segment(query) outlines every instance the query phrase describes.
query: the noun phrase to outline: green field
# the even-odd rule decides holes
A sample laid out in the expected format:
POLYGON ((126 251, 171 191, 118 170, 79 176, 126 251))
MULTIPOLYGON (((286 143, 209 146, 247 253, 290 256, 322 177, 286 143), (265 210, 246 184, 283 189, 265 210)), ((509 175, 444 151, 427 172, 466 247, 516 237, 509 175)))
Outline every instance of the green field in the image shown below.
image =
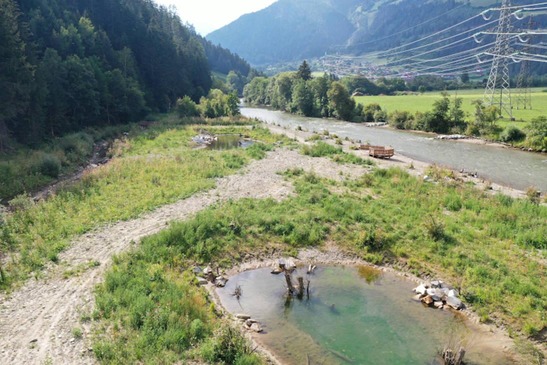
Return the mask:
MULTIPOLYGON (((421 94, 389 96, 384 95, 378 96, 364 96, 354 98, 359 103, 365 105, 372 103, 376 103, 389 113, 394 111, 425 112, 432 109, 434 101, 441 98, 439 91, 421 94)), ((547 114, 547 92, 543 92, 543 88, 532 89, 532 109, 516 109, 516 98, 513 102, 514 104, 513 115, 516 120, 518 126, 521 122, 527 122, 534 118, 547 114)), ((463 98, 463 109, 466 113, 468 119, 471 119, 474 111, 473 100, 482 99, 484 91, 483 89, 477 89, 475 90, 467 90, 449 91, 450 96, 457 96, 463 98)), ((514 90, 512 96, 517 96, 514 90)))

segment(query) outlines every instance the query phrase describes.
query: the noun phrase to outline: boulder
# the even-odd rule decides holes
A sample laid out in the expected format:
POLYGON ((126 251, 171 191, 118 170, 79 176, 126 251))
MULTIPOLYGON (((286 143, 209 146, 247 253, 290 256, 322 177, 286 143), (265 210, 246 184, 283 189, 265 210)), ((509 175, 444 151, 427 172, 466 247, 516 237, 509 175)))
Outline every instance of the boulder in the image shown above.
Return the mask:
POLYGON ((461 300, 455 297, 449 296, 446 299, 446 304, 455 309, 458 310, 463 308, 463 304, 461 300))
POLYGON ((228 280, 225 277, 221 276, 217 276, 215 280, 215 286, 220 287, 224 287, 226 284, 228 280))
POLYGON ((251 327, 253 325, 251 324, 257 323, 257 321, 251 318, 249 320, 248 318, 245 322, 245 324, 247 327, 251 327))
POLYGON ((204 278, 200 277, 196 277, 197 281, 199 285, 205 285, 209 282, 204 278))
POLYGON ((253 323, 250 328, 253 331, 259 333, 263 331, 263 329, 260 325, 260 324, 257 323, 253 323))
POLYGON ((426 294, 427 289, 424 284, 420 284, 418 287, 414 288, 414 292, 421 295, 426 294))
POLYGON ((458 297, 459 295, 458 291, 455 289, 449 289, 447 295, 450 297, 458 297))
POLYGON ((251 318, 251 316, 246 314, 240 313, 239 313, 234 316, 238 319, 244 320, 247 320, 251 318))
POLYGON ((428 295, 424 297, 420 300, 424 303, 428 305, 430 305, 434 302, 432 298, 430 298, 432 297, 428 295))

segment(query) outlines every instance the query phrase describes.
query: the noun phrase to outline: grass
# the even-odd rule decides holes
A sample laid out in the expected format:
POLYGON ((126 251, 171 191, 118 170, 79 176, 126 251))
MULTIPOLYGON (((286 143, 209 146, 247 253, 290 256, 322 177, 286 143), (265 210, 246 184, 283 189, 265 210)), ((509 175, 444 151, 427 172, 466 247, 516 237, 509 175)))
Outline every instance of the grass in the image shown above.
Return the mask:
MULTIPOLYGON (((210 341, 220 341, 209 329, 207 339, 196 343, 193 351, 186 347, 173 351, 170 340, 162 340, 163 336, 172 336, 185 343, 192 337, 191 320, 211 323, 203 310, 208 307, 194 285, 190 269, 195 264, 214 263, 226 267, 236 264, 249 252, 269 251, 274 247, 293 255, 301 248, 322 245, 325 241, 333 242, 370 262, 403 264, 415 274, 439 277, 459 288, 466 302, 480 314, 483 321, 495 320, 506 325, 515 333, 532 336, 543 331, 547 325, 547 272, 543 263, 547 247, 547 208, 524 200, 514 200, 503 195, 491 196, 468 186, 444 179, 437 183, 424 182, 399 169, 378 169, 355 180, 340 182, 323 179, 299 169, 286 172, 286 177, 295 184, 297 195, 283 201, 245 199, 227 202, 200 212, 191 220, 174 223, 166 230, 144 239, 139 250, 119 257, 97 294, 97 318, 108 333, 104 333, 99 343, 108 343, 112 355, 106 363, 120 361, 136 352, 148 357, 136 357, 137 362, 173 356, 185 359, 194 358, 212 362, 210 341), (190 299, 196 304, 176 315, 164 313, 167 309, 177 312, 190 299), (171 332, 169 319, 189 321, 171 332), (181 294, 174 295, 165 285, 179 285, 181 294), (175 296, 179 302, 163 303, 163 295, 175 296), (164 322, 154 322, 156 316, 163 316, 164 322)), ((225 359, 219 363, 232 363, 225 359)))
MULTIPOLYGON (((245 134, 252 138, 266 142, 274 142, 281 138, 270 134, 267 130, 255 127, 229 126, 187 126, 178 124, 177 119, 170 116, 146 130, 135 129, 125 138, 116 142, 112 149, 118 154, 110 163, 85 174, 80 182, 59 192, 47 200, 34 205, 28 198, 20 197, 17 205, 23 208, 5 216, 0 227, 0 250, 12 258, 3 266, 0 288, 7 289, 27 278, 30 273, 38 274, 47 261, 57 262, 59 253, 65 249, 72 238, 105 224, 133 218, 156 207, 188 197, 199 191, 212 188, 215 184, 215 178, 231 174, 245 165, 253 158, 261 158, 269 147, 259 142, 247 150, 210 151, 206 149, 194 150, 190 138, 197 134, 199 129, 205 128, 245 134)), ((214 123, 228 124, 222 120, 214 123)))
MULTIPOLYGON (((387 96, 383 95, 379 96, 370 96, 354 97, 358 103, 365 105, 372 103, 376 103, 389 112, 397 111, 407 111, 413 113, 431 111, 434 101, 441 99, 440 92, 429 92, 422 94, 387 96)), ((531 90, 532 105, 533 109, 521 109, 517 110, 515 105, 513 111, 513 115, 516 121, 512 122, 505 119, 499 122, 500 126, 505 127, 509 125, 514 125, 521 128, 528 122, 537 117, 547 115, 547 92, 543 92, 543 88, 537 88, 531 90)), ((483 98, 484 90, 478 89, 476 90, 468 90, 448 91, 451 96, 457 95, 463 99, 462 109, 467 115, 468 120, 472 119, 475 108, 472 104, 472 101, 483 98)))

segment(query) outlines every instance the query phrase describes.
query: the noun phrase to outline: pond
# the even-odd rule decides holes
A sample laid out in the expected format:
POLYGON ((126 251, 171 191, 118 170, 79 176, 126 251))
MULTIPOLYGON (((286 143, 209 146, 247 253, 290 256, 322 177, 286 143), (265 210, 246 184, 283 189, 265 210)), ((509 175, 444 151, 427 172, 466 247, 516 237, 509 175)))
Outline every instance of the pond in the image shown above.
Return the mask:
POLYGON ((328 266, 318 268, 313 275, 306 276, 305 270, 299 269, 310 282, 310 298, 286 300, 286 285, 283 275, 272 275, 268 268, 243 272, 231 278, 225 287, 217 290, 223 306, 232 313, 244 313, 259 321, 265 332, 256 336, 257 341, 269 350, 284 364, 368 364, 373 365, 436 364, 436 355, 447 343, 461 340, 465 342, 467 364, 497 365, 514 364, 499 351, 490 347, 489 335, 474 331, 461 314, 446 310, 427 308, 422 304, 412 299, 412 289, 416 284, 390 272, 378 272, 377 277, 366 275, 357 267, 328 266), (237 286, 241 287, 242 295, 238 300, 233 294, 237 286))
POLYGON ((207 148, 214 150, 225 150, 237 148, 246 148, 253 144, 254 142, 248 139, 245 139, 242 135, 238 134, 222 134, 214 136, 217 138, 208 143, 207 148))

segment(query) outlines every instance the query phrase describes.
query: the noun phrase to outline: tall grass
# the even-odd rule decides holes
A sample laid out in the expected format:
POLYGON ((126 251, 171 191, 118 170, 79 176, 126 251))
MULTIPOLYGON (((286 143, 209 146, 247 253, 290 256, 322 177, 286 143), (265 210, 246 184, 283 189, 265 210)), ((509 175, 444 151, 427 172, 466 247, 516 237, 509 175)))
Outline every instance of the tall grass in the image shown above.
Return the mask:
MULTIPOLYGON (((57 262, 59 252, 66 248, 71 238, 103 224, 133 218, 160 205, 173 202, 214 186, 214 179, 234 172, 249 162, 252 157, 261 157, 268 147, 256 147, 248 152, 242 149, 225 151, 195 150, 189 141, 198 132, 192 127, 160 123, 152 128, 144 131, 137 131, 120 145, 119 155, 108 164, 86 174, 81 181, 45 201, 7 215, 5 222, 0 228, 0 250, 15 252, 14 258, 4 267, 5 279, 0 282, 0 288, 7 288, 13 283, 25 278, 31 272, 38 272, 47 261, 57 262)), ((262 129, 242 127, 236 130, 256 138, 265 137, 270 140, 277 140, 262 129)))
POLYGON ((492 197, 469 187, 427 183, 415 178, 398 169, 377 170, 356 180, 338 183, 299 171, 291 171, 286 175, 296 183, 297 196, 284 201, 245 199, 202 211, 194 219, 174 224, 167 230, 144 240, 140 255, 169 268, 214 262, 229 266, 239 261, 244 254, 278 247, 288 253, 295 253, 299 248, 320 245, 328 239, 374 263, 403 262, 416 274, 440 277, 458 287, 467 302, 483 315, 483 320, 496 319, 527 335, 533 335, 542 331, 547 324, 545 309, 547 305, 546 269, 542 262, 545 256, 547 229, 547 209, 524 200, 515 200, 502 196, 492 197))

